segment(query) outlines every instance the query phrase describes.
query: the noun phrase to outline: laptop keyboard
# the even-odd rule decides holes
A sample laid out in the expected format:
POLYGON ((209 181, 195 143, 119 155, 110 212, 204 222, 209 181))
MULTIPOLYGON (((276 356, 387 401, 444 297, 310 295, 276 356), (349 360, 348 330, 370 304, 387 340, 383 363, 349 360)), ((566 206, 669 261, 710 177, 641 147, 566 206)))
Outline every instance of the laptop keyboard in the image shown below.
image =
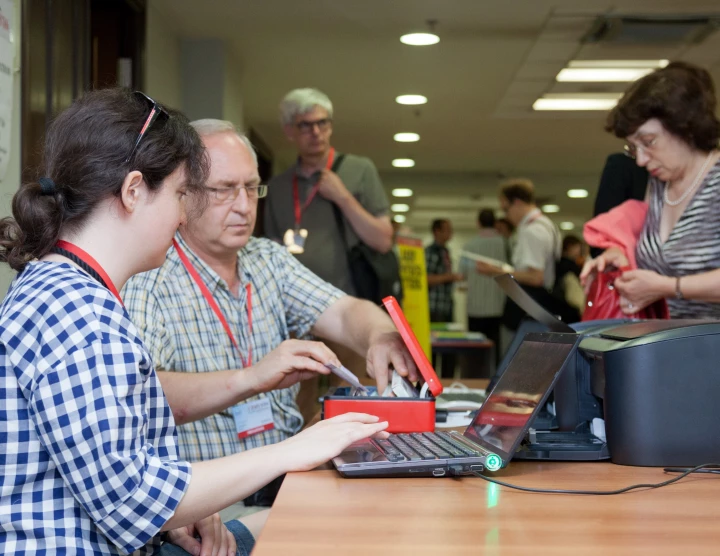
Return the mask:
POLYGON ((451 437, 447 432, 427 433, 391 434, 387 440, 378 440, 374 441, 389 461, 393 462, 459 458, 477 456, 481 454, 451 437))

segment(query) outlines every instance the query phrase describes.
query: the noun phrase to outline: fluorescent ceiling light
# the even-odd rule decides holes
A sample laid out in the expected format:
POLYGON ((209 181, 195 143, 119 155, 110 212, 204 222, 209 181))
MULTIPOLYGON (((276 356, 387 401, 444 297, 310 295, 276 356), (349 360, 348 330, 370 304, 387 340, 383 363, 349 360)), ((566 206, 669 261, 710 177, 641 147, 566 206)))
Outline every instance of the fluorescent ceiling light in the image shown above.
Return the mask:
POLYGON ((558 225, 561 229, 566 231, 573 230, 575 227, 574 223, 570 222, 562 222, 558 225))
POLYGON ((587 198, 589 194, 587 190, 583 189, 571 189, 567 191, 567 196, 570 198, 587 198))
POLYGON ((396 97, 396 102, 400 104, 407 105, 419 105, 427 103, 427 97, 422 95, 414 94, 407 94, 396 97))
POLYGON ((394 204, 392 205, 391 206, 391 210, 394 212, 408 212, 410 207, 406 204, 394 204))
POLYGON ((632 82, 650 73, 654 70, 650 68, 598 68, 594 69, 586 68, 565 68, 560 71, 556 77, 556 81, 561 82, 632 82))
POLYGON ((413 194, 413 190, 408 188, 397 188, 392 190, 392 195, 395 197, 411 197, 413 194))
POLYGON ((393 220, 398 223, 404 223, 406 220, 406 216, 402 214, 396 214, 395 216, 394 214, 393 220))
POLYGON ((668 60, 574 60, 569 62, 567 67, 561 70, 556 77, 556 81, 561 82, 630 82, 640 78, 657 69, 665 67, 669 62, 668 60))
POLYGON ((394 134, 394 140, 398 142, 416 142, 420 140, 419 134, 412 132, 402 132, 394 134))
POLYGON ((405 158, 400 158, 392 160, 392 165, 397 168, 410 168, 415 166, 415 162, 413 159, 405 158))
POLYGON ((573 60, 568 63, 568 68, 626 68, 657 69, 666 67, 670 61, 666 59, 659 60, 573 60))
POLYGON ((545 213, 556 213, 560 211, 560 207, 558 205, 554 204, 546 204, 541 207, 541 210, 545 213))
POLYGON ((417 46, 421 46, 437 44, 440 40, 438 36, 434 34, 428 33, 412 33, 401 36, 400 41, 407 45, 417 46))
POLYGON ((608 110, 614 107, 623 94, 621 93, 597 93, 593 94, 583 93, 566 93, 561 94, 547 94, 533 102, 533 109, 537 111, 577 111, 600 110, 608 110))

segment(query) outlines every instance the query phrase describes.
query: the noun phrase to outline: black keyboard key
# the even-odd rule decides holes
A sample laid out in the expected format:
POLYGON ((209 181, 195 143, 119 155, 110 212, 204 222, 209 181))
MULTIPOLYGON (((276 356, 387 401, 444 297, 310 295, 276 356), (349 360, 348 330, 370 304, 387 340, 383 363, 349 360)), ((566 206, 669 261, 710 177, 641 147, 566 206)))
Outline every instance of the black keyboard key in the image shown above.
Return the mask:
POLYGON ((420 443, 422 446, 434 454, 439 458, 447 458, 451 457, 451 453, 442 447, 437 444, 432 442, 431 440, 419 433, 415 433, 411 435, 413 439, 420 443))
POLYGON ((435 454, 427 448, 422 445, 409 434, 402 434, 398 437, 404 442, 417 453, 418 453, 423 460, 427 460, 436 459, 435 454))
POLYGON ((476 456, 480 455, 478 451, 474 450, 468 446, 455 439, 448 433, 443 431, 436 434, 463 452, 468 456, 476 456))
POLYGON ((396 449, 409 461, 419 461, 424 459, 410 447, 399 438, 395 435, 390 435, 388 440, 393 446, 396 449))
POLYGON ((423 433, 426 438, 439 446, 449 453, 451 457, 463 457, 467 454, 461 450, 453 444, 446 441, 434 433, 423 433))
POLYGON ((391 443, 386 440, 376 440, 376 443, 381 450, 389 461, 394 462, 401 461, 405 461, 405 456, 394 447, 391 443))

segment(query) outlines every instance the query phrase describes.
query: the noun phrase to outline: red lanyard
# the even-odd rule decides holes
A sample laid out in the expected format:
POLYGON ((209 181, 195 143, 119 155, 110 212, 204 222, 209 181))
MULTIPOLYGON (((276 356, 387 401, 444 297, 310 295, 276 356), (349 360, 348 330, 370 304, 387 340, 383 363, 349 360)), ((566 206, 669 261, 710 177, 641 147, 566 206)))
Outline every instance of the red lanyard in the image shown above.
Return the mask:
MULTIPOLYGON (((296 230, 299 229, 301 221, 302 214, 308 207, 318 192, 320 183, 316 183, 313 187, 305 202, 301 207, 299 199, 299 193, 297 173, 293 173, 293 192, 294 202, 295 224, 296 230)), ((326 169, 330 170, 333 165, 335 154, 335 150, 332 146, 329 151, 326 169)))
POLYGON ((252 291, 250 282, 246 285, 247 299, 247 310, 249 334, 248 335, 248 356, 247 361, 243 356, 239 346, 222 312, 211 293, 188 258, 175 239, 173 239, 173 244, 183 264, 188 272, 200 289, 203 296, 221 323, 229 338, 239 353, 244 368, 249 367, 252 363, 252 344, 252 291))
POLYGON ((68 252, 92 269, 98 276, 103 284, 118 300, 124 307, 123 302, 117 289, 109 276, 98 262, 89 254, 78 246, 63 240, 58 240, 55 246, 68 252))

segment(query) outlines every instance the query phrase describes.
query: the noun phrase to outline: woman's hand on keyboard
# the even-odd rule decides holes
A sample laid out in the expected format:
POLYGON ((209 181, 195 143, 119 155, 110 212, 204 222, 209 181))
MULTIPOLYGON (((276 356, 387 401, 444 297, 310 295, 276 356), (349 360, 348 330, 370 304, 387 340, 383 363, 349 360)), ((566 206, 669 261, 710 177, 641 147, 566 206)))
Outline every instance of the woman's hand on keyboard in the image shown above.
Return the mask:
POLYGON ((353 443, 370 437, 387 438, 388 434, 384 432, 388 425, 387 421, 379 421, 378 417, 360 413, 347 413, 330 419, 324 420, 277 445, 283 452, 283 457, 287 460, 288 471, 303 471, 310 470, 326 462, 336 456, 353 443))

